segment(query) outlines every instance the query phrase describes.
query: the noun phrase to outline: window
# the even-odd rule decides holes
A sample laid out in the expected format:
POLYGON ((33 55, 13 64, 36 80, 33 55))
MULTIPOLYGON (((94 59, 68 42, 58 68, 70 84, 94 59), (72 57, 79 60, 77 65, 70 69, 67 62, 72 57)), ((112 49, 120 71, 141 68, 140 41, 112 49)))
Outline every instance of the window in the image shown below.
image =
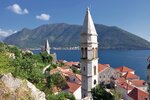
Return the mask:
POLYGON ((85 97, 86 97, 85 93, 84 96, 85 97))
POLYGON ((81 58, 86 59, 87 57, 87 48, 81 48, 81 58))
POLYGON ((96 80, 94 80, 94 84, 96 84, 96 80))
POLYGON ((84 72, 85 71, 85 67, 83 67, 84 72))
POLYGON ((95 48, 95 57, 98 58, 98 48, 95 48))
POLYGON ((93 60, 95 57, 94 47, 93 49, 92 47, 92 56, 93 60))
POLYGON ((103 77, 105 78, 105 74, 103 77))
POLYGON ((96 75, 96 66, 94 66, 94 75, 96 75))
POLYGON ((82 47, 81 50, 81 58, 83 58, 84 49, 82 47))
POLYGON ((84 53, 85 51, 85 57, 83 58, 87 58, 87 49, 86 47, 84 53))

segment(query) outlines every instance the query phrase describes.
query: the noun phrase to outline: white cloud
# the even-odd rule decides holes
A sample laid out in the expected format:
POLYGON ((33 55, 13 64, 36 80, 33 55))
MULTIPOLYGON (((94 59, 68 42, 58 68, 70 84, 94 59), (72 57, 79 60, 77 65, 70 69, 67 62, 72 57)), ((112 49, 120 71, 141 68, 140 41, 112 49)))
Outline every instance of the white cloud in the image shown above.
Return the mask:
POLYGON ((44 20, 46 21, 50 19, 50 15, 48 14, 42 13, 44 14, 38 15, 36 17, 37 19, 44 20))
POLYGON ((1 29, 0 27, 0 36, 6 37, 12 34, 17 32, 18 31, 14 31, 10 29, 9 30, 1 29))
POLYGON ((17 14, 22 14, 20 15, 27 14, 29 13, 27 9, 25 8, 26 9, 22 9, 18 4, 15 4, 8 6, 7 9, 17 14))

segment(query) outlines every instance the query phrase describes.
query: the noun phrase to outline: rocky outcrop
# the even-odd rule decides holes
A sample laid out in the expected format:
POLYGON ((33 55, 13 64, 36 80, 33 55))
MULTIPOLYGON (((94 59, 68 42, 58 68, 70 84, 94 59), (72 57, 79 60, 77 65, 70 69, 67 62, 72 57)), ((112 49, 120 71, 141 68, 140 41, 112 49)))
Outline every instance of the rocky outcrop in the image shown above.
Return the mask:
POLYGON ((46 100, 45 97, 45 93, 36 88, 34 85, 27 80, 23 80, 16 78, 13 77, 11 73, 7 73, 9 74, 5 74, 1 76, 0 81, 0 99, 4 100, 2 99, 17 100, 15 99, 23 100, 21 99, 27 100, 25 99, 34 100, 46 100))
POLYGON ((9 89, 14 91, 20 87, 21 87, 22 83, 23 82, 19 79, 13 77, 11 73, 7 73, 9 74, 4 74, 1 79, 1 80, 5 85, 5 86, 9 88, 9 89))
POLYGON ((25 82, 27 82, 27 86, 30 90, 31 91, 31 95, 36 99, 34 100, 46 100, 45 97, 45 93, 36 88, 33 84, 28 81, 25 82))

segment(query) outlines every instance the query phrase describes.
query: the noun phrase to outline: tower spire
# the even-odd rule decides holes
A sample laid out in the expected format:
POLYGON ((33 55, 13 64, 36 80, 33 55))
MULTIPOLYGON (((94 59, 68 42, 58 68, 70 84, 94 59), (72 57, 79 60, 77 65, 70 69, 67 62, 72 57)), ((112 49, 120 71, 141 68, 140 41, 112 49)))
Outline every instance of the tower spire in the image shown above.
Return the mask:
POLYGON ((45 50, 49 55, 50 53, 50 48, 49 43, 47 38, 45 45, 45 50))
POLYGON ((80 36, 80 41, 81 57, 81 66, 82 82, 81 90, 82 94, 82 98, 89 97, 89 98, 93 97, 91 95, 91 89, 95 87, 98 83, 98 47, 97 36, 97 32, 96 32, 94 24, 90 13, 90 10, 91 9, 87 8, 85 17, 80 36))
POLYGON ((82 28, 82 32, 80 33, 85 34, 85 33, 88 34, 95 34, 96 35, 97 34, 95 28, 92 17, 91 18, 90 9, 91 8, 87 7, 86 14, 84 20, 84 22, 82 28))

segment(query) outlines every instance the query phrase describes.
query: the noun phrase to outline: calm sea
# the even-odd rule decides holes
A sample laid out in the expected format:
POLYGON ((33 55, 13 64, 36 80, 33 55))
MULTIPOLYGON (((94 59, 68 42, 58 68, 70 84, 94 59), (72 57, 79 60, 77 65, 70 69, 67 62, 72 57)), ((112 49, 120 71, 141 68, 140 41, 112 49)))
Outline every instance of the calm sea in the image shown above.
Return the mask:
MULTIPOLYGON (((142 79, 146 80, 147 71, 146 71, 148 63, 147 61, 147 57, 150 56, 150 50, 99 50, 99 63, 104 64, 110 64, 110 66, 114 68, 122 66, 126 66, 134 70, 135 70, 136 74, 142 79)), ((58 60, 75 61, 80 61, 80 51, 78 50, 51 50, 51 53, 55 53, 54 52, 57 54, 57 58, 58 60)), ((39 53, 41 51, 32 51, 35 53, 39 53)))

